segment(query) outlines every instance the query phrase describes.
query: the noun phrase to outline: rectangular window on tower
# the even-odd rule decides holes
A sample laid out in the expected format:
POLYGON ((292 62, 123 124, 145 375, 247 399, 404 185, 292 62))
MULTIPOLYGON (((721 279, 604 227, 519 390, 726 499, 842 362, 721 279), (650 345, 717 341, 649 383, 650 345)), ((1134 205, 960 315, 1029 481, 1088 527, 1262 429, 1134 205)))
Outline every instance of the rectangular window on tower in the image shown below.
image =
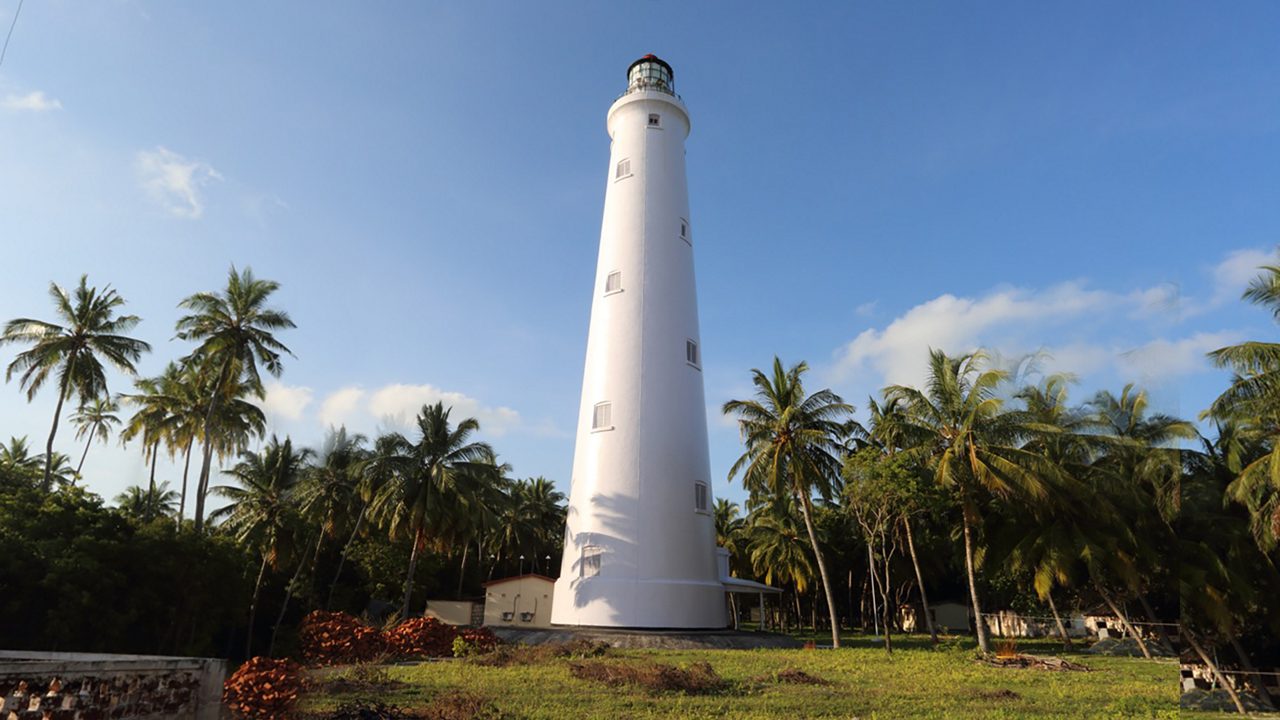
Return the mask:
POLYGON ((622 179, 631 176, 631 170, 630 159, 626 158, 619 161, 616 167, 615 179, 622 179))
POLYGON ((607 295, 619 292, 622 290, 622 275, 621 271, 612 271, 607 275, 605 289, 605 294, 607 295))
POLYGON ((680 219, 680 237, 690 245, 691 241, 688 221, 684 219, 680 219))
POLYGON ((611 421, 611 402, 602 402, 595 405, 593 411, 592 431, 610 430, 614 428, 611 421))
POLYGON ((686 341, 686 359, 687 363, 696 368, 700 368, 700 361, 698 344, 694 341, 690 339, 686 341))
POLYGON ((648 126, 651 128, 660 128, 660 115, 656 114, 649 114, 648 119, 648 126))
POLYGON ((708 488, 705 483, 695 483, 695 512, 707 513, 709 504, 708 499, 708 488))
POLYGON ((603 553, 603 547, 589 545, 583 547, 579 568, 580 572, 580 578, 587 578, 597 576, 600 572, 603 553))

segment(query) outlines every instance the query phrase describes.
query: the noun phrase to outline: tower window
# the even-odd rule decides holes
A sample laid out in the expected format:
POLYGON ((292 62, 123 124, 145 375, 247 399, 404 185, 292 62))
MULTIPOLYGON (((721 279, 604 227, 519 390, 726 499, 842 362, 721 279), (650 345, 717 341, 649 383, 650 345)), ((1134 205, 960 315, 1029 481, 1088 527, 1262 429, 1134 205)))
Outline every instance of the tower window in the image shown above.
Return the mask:
POLYGON ((610 294, 622 291, 622 275, 621 271, 612 271, 607 276, 605 287, 605 294, 610 294))
POLYGON ((660 115, 656 114, 648 114, 648 127, 660 127, 660 115))
POLYGON ((588 545, 583 547, 579 569, 581 578, 587 578, 597 576, 600 572, 603 553, 603 548, 599 546, 588 545))
POLYGON ((621 179, 631 175, 631 171, 630 158, 619 160, 616 169, 615 179, 621 179))
POLYGON ((593 417, 592 430, 605 430, 612 429, 611 416, 611 402, 602 402, 595 404, 593 412, 593 417))
POLYGON ((691 244, 690 238, 689 225, 687 220, 681 219, 680 222, 680 238, 691 244))
POLYGON ((708 512, 708 488, 706 484, 699 482, 695 484, 695 510, 698 512, 708 512))
POLYGON ((695 367, 700 367, 700 361, 698 344, 692 340, 686 340, 686 361, 691 365, 695 367))

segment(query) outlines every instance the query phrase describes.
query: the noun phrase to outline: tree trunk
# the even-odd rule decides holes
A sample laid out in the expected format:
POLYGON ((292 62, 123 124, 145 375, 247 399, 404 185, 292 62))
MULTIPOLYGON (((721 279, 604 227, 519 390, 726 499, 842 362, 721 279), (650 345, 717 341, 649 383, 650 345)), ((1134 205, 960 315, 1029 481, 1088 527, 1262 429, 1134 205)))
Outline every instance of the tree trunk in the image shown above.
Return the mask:
POLYGON ((246 639, 245 653, 246 659, 253 657, 251 649, 253 636, 255 615, 261 587, 267 566, 267 554, 264 552, 263 558, 255 585, 254 592, 251 601, 246 639))
POLYGON ((147 519, 149 523, 156 518, 158 509, 157 504, 155 474, 158 452, 158 442, 152 444, 150 452, 151 457, 149 478, 147 519))
POLYGON ((1143 655, 1147 659, 1152 659, 1152 656, 1145 642, 1137 631, 1128 619, 1126 614, 1121 610, 1103 588, 1099 581, 1095 579, 1094 584, 1097 591, 1109 608, 1117 617, 1125 628, 1135 639, 1143 655))
POLYGON ((831 624, 831 630, 833 647, 840 648, 839 626, 835 616, 836 610, 830 582, 824 557, 818 544, 811 516, 809 498, 802 495, 796 487, 796 494, 799 501, 802 514, 819 569, 831 624))
POLYGON ((82 457, 77 466, 76 473, 77 475, 81 475, 82 469, 90 447, 93 441, 93 433, 91 429, 84 451, 83 450, 82 457))
POLYGON ((68 390, 71 374, 74 368, 74 361, 67 367, 67 373, 61 386, 56 406, 50 433, 48 437, 46 447, 44 477, 44 491, 49 492, 52 488, 52 477, 53 445, 58 427, 61 412, 68 390))
POLYGON ((937 632, 931 616, 930 609, 920 567, 913 540, 913 535, 909 518, 904 516, 903 521, 909 552, 913 566, 922 603, 922 608, 932 643, 937 644, 938 640, 937 632))
POLYGON ((1181 634, 1199 657, 1211 671, 1219 683, 1229 695, 1239 714, 1244 715, 1248 714, 1241 701, 1236 691, 1209 656, 1205 650, 1195 639, 1191 632, 1182 626, 1181 634))
POLYGON ((884 640, 885 651, 888 655, 892 655, 892 643, 891 639, 892 629, 892 605, 889 592, 890 584, 890 556, 887 544, 882 538, 882 552, 884 559, 884 573, 882 585, 884 640))
POLYGON ((213 389, 203 425, 204 443, 201 468, 197 489, 195 515, 195 529, 197 533, 202 532, 204 527, 204 517, 205 497, 207 493, 211 468, 214 430, 213 426, 213 418, 218 407, 219 396, 230 372, 231 366, 229 358, 219 374, 219 379, 213 389))
POLYGON ((189 467, 190 463, 191 453, 195 439, 194 435, 188 441, 184 452, 185 456, 182 486, 179 511, 177 515, 177 526, 181 528, 181 523, 185 514, 185 505, 187 497, 189 467))
MULTIPOLYGON (((305 556, 299 559, 297 569, 286 587, 286 594, 275 622, 273 628, 268 651, 268 656, 274 656, 274 648, 276 641, 279 628, 282 623, 291 600, 293 596, 294 590, 306 564, 305 556)), ((316 546, 319 547, 319 539, 316 546)))
POLYGON ((462 555, 460 566, 458 583, 456 595, 457 599, 461 600, 465 576, 465 572, 468 554, 469 552, 469 543, 464 543, 464 551, 462 555))
POLYGON ((1051 589, 1046 599, 1053 615, 1058 631, 1063 640, 1065 649, 1072 647, 1072 642, 1062 621, 1052 597, 1051 589))
POLYGON ((962 510, 962 519, 966 569, 971 602, 974 615, 974 622, 978 645, 981 652, 990 653, 990 648, 984 620, 981 609, 976 586, 976 577, 974 567, 971 533, 971 513, 967 505, 962 510))
POLYGON ((419 550, 423 537, 423 531, 420 529, 414 532, 413 543, 411 551, 405 583, 403 600, 401 608, 400 617, 402 621, 408 618, 414 575, 415 573, 419 550))
POLYGON ((356 538, 367 511, 367 505, 363 507, 351 534, 340 555, 340 559, 331 586, 325 605, 326 610, 330 609, 333 594, 340 577, 347 556, 350 548, 356 538))
POLYGON ((1259 672, 1237 637, 1233 633, 1229 639, 1233 649, 1241 661, 1241 666, 1250 674, 1256 687, 1259 699, 1269 707, 1274 708, 1274 700, 1266 687, 1265 680, 1259 672))
POLYGON ((1146 616, 1152 625, 1156 630, 1161 646, 1172 653, 1174 650, 1173 646, 1165 630, 1163 625, 1145 596, 1139 593, 1138 598, 1146 616))

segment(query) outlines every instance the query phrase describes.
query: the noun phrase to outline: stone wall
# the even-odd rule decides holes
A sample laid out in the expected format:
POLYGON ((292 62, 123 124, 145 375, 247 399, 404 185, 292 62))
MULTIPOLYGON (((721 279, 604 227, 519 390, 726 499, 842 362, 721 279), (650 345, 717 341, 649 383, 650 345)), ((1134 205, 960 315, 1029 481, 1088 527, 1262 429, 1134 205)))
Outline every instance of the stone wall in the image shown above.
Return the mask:
POLYGON ((16 651, 0 651, 0 720, 156 720, 172 718, 183 720, 219 720, 225 716, 221 703, 222 686, 226 673, 225 661, 217 659, 74 653, 47 653, 16 651))

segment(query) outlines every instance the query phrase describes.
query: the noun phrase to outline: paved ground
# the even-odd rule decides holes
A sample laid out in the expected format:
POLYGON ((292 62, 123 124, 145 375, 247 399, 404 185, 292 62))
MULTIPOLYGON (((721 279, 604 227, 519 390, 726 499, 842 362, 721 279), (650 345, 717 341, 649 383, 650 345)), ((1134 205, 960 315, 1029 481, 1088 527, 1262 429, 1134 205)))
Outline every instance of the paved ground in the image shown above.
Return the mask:
POLYGON ((547 629, 504 627, 491 627, 495 634, 507 642, 530 644, 583 640, 606 643, 613 647, 627 649, 744 649, 767 648, 799 648, 804 645, 794 637, 765 632, 657 630, 639 630, 559 627, 547 629))

